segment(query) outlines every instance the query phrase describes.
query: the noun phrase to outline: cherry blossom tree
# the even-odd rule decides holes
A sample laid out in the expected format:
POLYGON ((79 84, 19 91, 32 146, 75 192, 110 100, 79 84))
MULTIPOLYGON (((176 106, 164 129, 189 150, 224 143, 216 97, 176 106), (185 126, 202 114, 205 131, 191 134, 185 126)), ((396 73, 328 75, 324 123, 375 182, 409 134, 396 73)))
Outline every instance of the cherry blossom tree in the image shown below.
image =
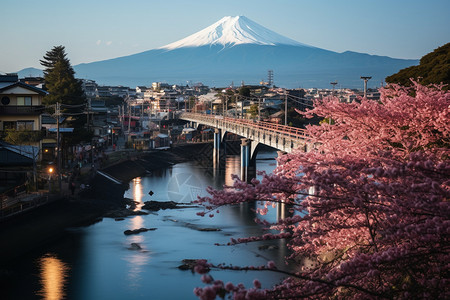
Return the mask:
POLYGON ((273 225, 261 220, 261 224, 279 233, 267 233, 261 236, 232 239, 230 245, 270 239, 285 239, 292 254, 285 259, 291 271, 286 271, 270 262, 266 266, 252 267, 232 267, 199 261, 195 271, 204 274, 202 280, 207 286, 195 289, 195 294, 202 299, 230 296, 236 299, 342 298, 347 299, 449 299, 450 233, 450 120, 450 93, 441 86, 423 86, 414 81, 411 87, 391 85, 381 90, 380 101, 363 99, 350 103, 344 103, 333 97, 315 101, 313 109, 303 114, 307 116, 331 117, 335 123, 307 127, 309 145, 315 147, 307 153, 300 150, 278 157, 279 165, 272 174, 262 174, 262 180, 253 179, 249 184, 236 179, 232 189, 208 190, 211 196, 197 199, 206 208, 200 215, 213 215, 220 206, 255 201, 265 205, 257 211, 263 215, 276 203, 288 204, 295 213, 273 225), (284 273, 286 277, 283 283, 268 289, 261 289, 261 284, 256 279, 252 288, 212 279, 207 273, 211 268, 246 270, 252 269, 284 273), (305 259, 313 263, 306 264, 305 259))

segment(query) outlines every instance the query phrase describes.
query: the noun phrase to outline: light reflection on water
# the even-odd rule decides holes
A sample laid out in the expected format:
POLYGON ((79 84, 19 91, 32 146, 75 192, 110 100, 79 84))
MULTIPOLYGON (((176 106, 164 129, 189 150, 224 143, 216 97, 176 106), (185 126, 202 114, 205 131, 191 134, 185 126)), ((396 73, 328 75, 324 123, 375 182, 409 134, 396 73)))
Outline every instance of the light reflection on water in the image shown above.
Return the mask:
MULTIPOLYGON (((139 235, 132 235, 127 237, 127 242, 130 250, 129 254, 124 257, 124 259, 127 263, 127 269, 128 267, 127 276, 128 286, 132 289, 138 289, 142 283, 142 268, 146 265, 150 258, 149 252, 135 247, 141 247, 145 241, 145 235, 137 234, 139 235)), ((134 210, 140 210, 143 204, 143 193, 142 178, 138 177, 132 180, 130 185, 133 192, 133 199, 137 204, 134 210)), ((145 219, 141 216, 135 216, 130 219, 130 230, 145 228, 145 219)))
POLYGON ((135 178, 134 178, 131 183, 132 184, 133 194, 133 200, 140 203, 136 206, 135 210, 141 209, 139 204, 142 204, 142 196, 143 190, 142 192, 141 178, 139 177, 135 178))
POLYGON ((67 264, 63 262, 55 256, 50 254, 48 254, 38 260, 39 267, 40 271, 39 277, 40 277, 41 288, 36 294, 44 299, 49 300, 53 300, 64 299, 66 295, 65 292, 65 288, 68 272, 70 269, 67 264))
POLYGON ((238 156, 227 156, 226 158, 225 177, 225 185, 228 186, 232 186, 234 181, 232 178, 232 175, 239 175, 240 173, 240 157, 238 156))
MULTIPOLYGON (((141 247, 145 242, 145 235, 141 234, 137 235, 132 235, 127 237, 127 243, 129 243, 130 250, 129 254, 124 257, 124 259, 127 263, 127 278, 128 284, 132 289, 136 289, 140 287, 142 283, 142 268, 147 264, 150 259, 150 253, 144 249, 140 249, 132 248, 132 243, 141 247)), ((136 216, 129 220, 131 224, 131 229, 137 229, 145 227, 144 217, 140 216, 136 216)))

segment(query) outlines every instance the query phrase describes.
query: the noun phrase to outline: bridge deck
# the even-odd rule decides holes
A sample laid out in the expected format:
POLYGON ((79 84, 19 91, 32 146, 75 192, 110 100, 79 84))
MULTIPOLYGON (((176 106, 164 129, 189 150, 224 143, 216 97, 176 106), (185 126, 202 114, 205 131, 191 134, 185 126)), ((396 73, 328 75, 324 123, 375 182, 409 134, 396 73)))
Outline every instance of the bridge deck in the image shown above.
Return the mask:
POLYGON ((267 122, 232 118, 228 117, 207 115, 195 113, 184 113, 179 116, 182 119, 217 128, 225 131, 234 133, 254 141, 255 147, 257 143, 261 143, 286 152, 290 152, 295 149, 301 147, 306 151, 307 149, 306 144, 307 146, 308 137, 303 129, 267 122))

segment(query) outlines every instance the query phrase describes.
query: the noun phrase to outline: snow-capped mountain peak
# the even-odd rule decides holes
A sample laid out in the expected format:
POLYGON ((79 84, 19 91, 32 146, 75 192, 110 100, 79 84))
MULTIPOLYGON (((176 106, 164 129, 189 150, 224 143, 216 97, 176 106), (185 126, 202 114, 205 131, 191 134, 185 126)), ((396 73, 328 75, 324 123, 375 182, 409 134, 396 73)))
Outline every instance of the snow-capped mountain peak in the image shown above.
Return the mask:
POLYGON ((309 46, 283 36, 256 23, 244 16, 227 16, 217 22, 206 28, 185 38, 162 47, 159 49, 165 49, 172 50, 177 48, 190 47, 195 47, 209 45, 215 45, 232 46, 240 44, 276 45, 280 45, 309 46))

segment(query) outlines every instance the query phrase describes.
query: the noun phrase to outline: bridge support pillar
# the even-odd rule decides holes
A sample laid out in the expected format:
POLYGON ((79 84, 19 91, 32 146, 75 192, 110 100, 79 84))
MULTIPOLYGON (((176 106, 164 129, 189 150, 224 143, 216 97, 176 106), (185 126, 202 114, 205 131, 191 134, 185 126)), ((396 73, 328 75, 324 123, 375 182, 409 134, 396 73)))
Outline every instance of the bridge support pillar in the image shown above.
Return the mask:
POLYGON ((241 180, 249 182, 252 178, 254 178, 256 174, 256 167, 254 162, 251 158, 251 140, 244 138, 242 139, 241 140, 241 180))
POLYGON ((214 134, 213 156, 213 168, 215 169, 219 168, 220 162, 220 152, 221 138, 221 134, 220 129, 215 129, 214 134))
MULTIPOLYGON (((278 202, 277 205, 277 212, 276 219, 277 217, 277 222, 284 219, 289 216, 288 208, 286 203, 282 202, 278 202)), ((282 151, 277 151, 278 158, 286 154, 286 152, 282 151)), ((277 165, 278 167, 278 163, 277 161, 277 165)))

